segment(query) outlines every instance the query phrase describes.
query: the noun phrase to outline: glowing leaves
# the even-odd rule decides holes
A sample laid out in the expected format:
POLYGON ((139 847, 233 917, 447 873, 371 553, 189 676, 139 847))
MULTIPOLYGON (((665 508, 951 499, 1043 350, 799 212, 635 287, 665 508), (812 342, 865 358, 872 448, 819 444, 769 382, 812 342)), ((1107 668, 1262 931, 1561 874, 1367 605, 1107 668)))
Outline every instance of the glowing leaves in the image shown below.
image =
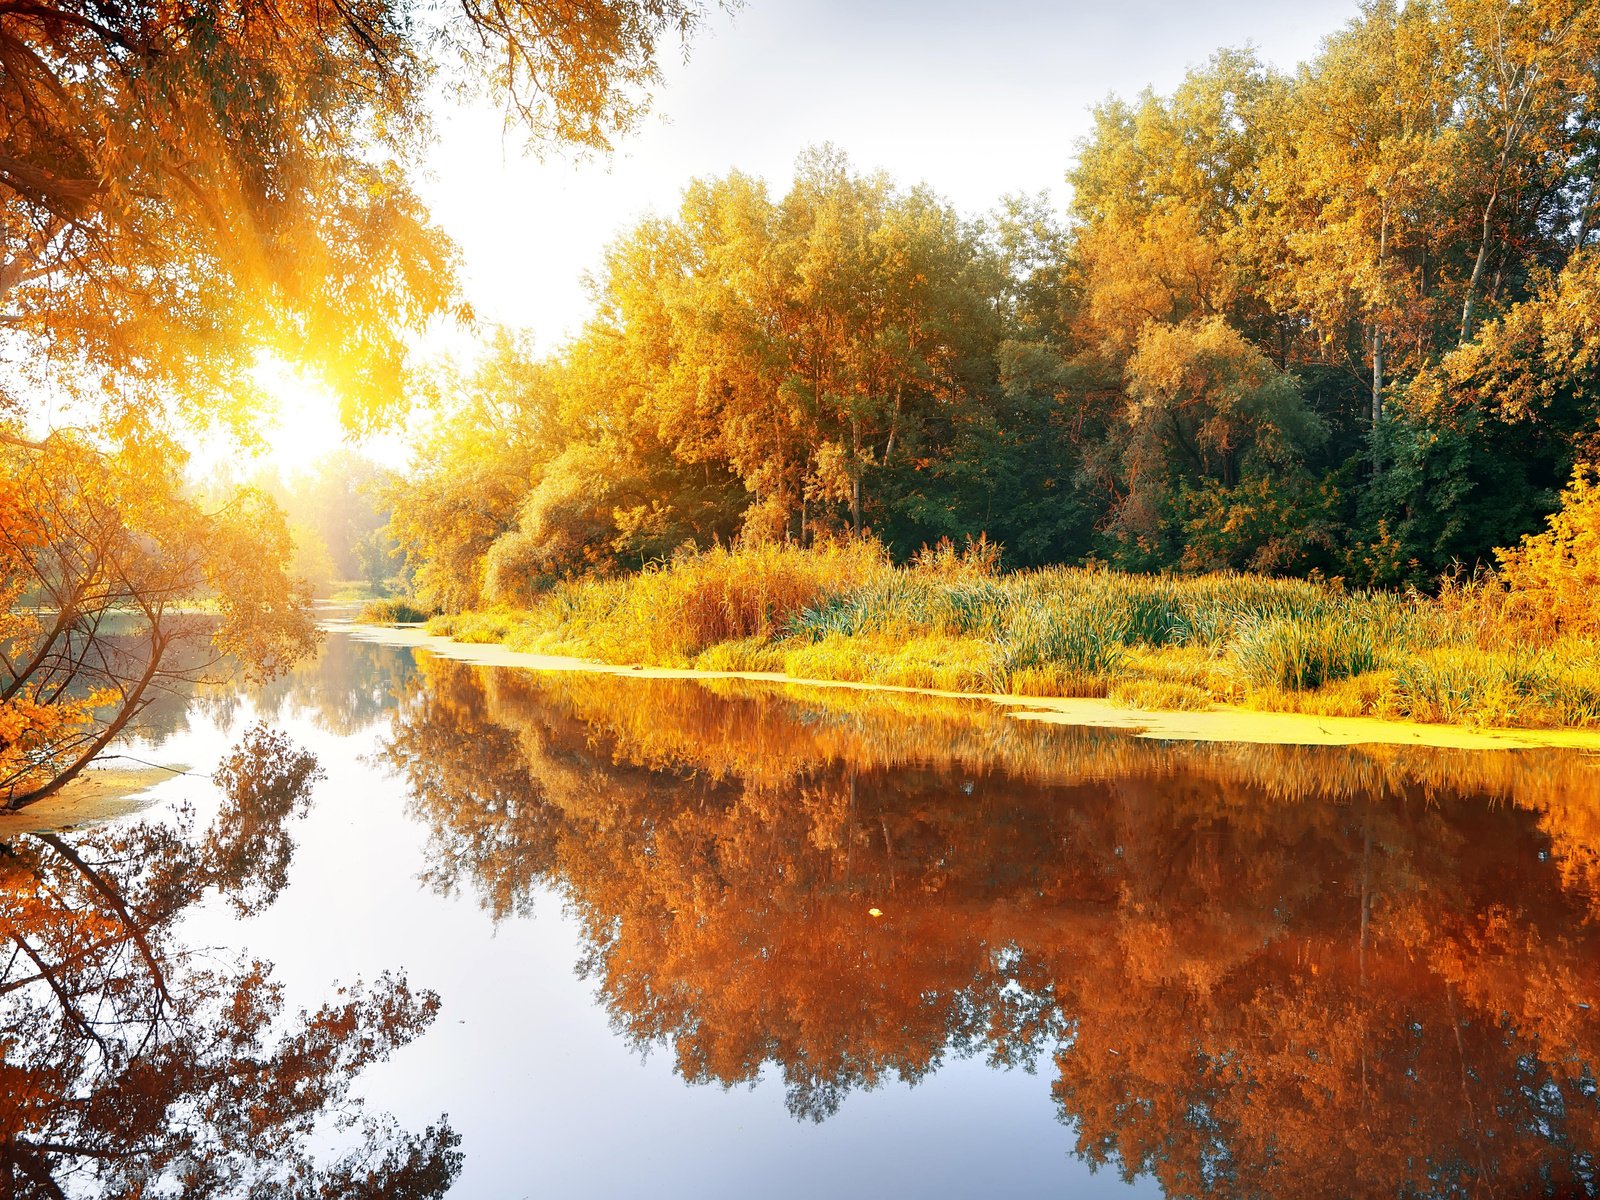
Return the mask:
POLYGON ((288 536, 279 513, 258 494, 242 492, 216 512, 205 511, 188 492, 174 448, 159 442, 128 444, 113 454, 62 432, 37 445, 14 439, 0 445, 6 515, 0 523, 0 562, 11 593, 1 628, 7 645, 0 675, 0 701, 12 734, 0 748, 0 800, 9 807, 39 799, 69 781, 164 689, 208 676, 229 656, 254 677, 270 677, 311 649, 317 641, 301 588, 287 575, 288 536), (218 615, 201 617, 193 610, 205 604, 218 615), (24 598, 35 613, 19 612, 24 598))
POLYGON ((1511 591, 1513 608, 1550 631, 1592 634, 1600 629, 1600 479, 1593 465, 1579 464, 1562 496, 1562 507, 1548 518, 1546 531, 1524 537, 1518 546, 1497 551, 1502 574, 1511 591))

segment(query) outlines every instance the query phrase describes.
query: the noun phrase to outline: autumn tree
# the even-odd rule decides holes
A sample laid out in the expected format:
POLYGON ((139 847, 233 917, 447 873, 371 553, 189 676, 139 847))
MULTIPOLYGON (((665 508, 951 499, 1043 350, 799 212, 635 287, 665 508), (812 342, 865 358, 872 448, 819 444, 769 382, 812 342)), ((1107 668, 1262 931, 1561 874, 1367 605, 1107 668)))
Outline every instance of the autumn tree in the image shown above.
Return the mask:
POLYGON ((316 367, 337 391, 346 428, 366 429, 402 402, 405 335, 462 308, 454 286, 454 252, 416 200, 409 178, 429 129, 425 96, 442 69, 458 87, 480 84, 506 104, 538 146, 554 141, 601 149, 642 115, 662 39, 688 36, 705 12, 697 0, 594 0, 554 12, 539 5, 473 4, 435 11, 401 1, 278 7, 225 3, 178 9, 64 1, 0 4, 0 362, 0 443, 5 446, 6 587, 9 610, 0 731, 7 803, 20 804, 65 784, 130 721, 172 671, 174 642, 199 635, 175 611, 193 600, 221 605, 220 648, 269 669, 311 644, 304 598, 283 573, 290 543, 256 495, 240 494, 212 516, 181 494, 174 430, 218 424, 248 439, 256 406, 247 370, 263 348, 316 367), (108 636, 108 620, 130 612, 142 650, 108 636), (44 413, 71 413, 84 435, 45 428, 44 413))
MULTIPOLYGON (((1305 407, 1294 377, 1279 369, 1220 317, 1180 325, 1146 324, 1127 366, 1128 407, 1122 419, 1121 467, 1127 490, 1113 516, 1120 536, 1148 553, 1163 537, 1179 531, 1187 492, 1231 498, 1246 480, 1275 477, 1281 482, 1300 468, 1307 451, 1316 449, 1325 433, 1319 418, 1305 407)), ((1258 568, 1282 565, 1258 561, 1250 564, 1258 568)), ((1211 562, 1203 566, 1246 565, 1211 562)))
POLYGON ((1446 50, 1428 6, 1380 3, 1326 42, 1318 58, 1303 67, 1271 129, 1260 172, 1266 188, 1243 215, 1248 250, 1260 267, 1272 305, 1303 322, 1297 358, 1331 360, 1356 377, 1367 373, 1371 424, 1381 421, 1389 378, 1407 376, 1429 360, 1436 346, 1441 259, 1438 243, 1446 221, 1439 183, 1449 164, 1444 138, 1450 107, 1446 50))
POLYGON ((728 473, 752 498, 741 523, 751 537, 808 539, 818 531, 845 526, 859 533, 875 510, 889 519, 890 497, 875 494, 875 484, 937 452, 943 430, 967 411, 990 378, 998 272, 977 231, 925 188, 899 190, 884 175, 859 176, 838 152, 825 148, 802 155, 795 183, 784 197, 775 200, 762 182, 741 175, 690 184, 677 220, 647 222, 610 250, 599 291, 600 314, 580 353, 606 358, 620 375, 613 390, 635 397, 633 415, 681 464, 728 473))
POLYGON ((1453 0, 1419 5, 1373 4, 1301 71, 1261 172, 1269 185, 1248 216, 1274 304, 1307 320, 1315 339, 1304 349, 1354 363, 1366 355, 1373 417, 1381 417, 1390 380, 1405 380, 1475 335, 1480 310, 1520 299, 1533 282, 1539 259, 1562 261, 1590 236, 1595 130, 1588 75, 1599 43, 1590 5, 1509 5, 1497 0, 1453 0), (1542 241, 1542 255, 1527 252, 1542 241))
MULTIPOLYGON (((705 13, 698 0, 589 0, 559 14, 537 5, 477 3, 438 12, 402 0, 276 8, 224 3, 180 11, 67 1, 0 8, 0 131, 0 323, 7 355, 40 367, 50 352, 49 386, 91 390, 110 372, 110 408, 123 419, 147 419, 168 395, 191 417, 208 419, 222 397, 247 393, 241 371, 258 345, 322 368, 340 395, 347 423, 359 427, 396 403, 404 331, 454 307, 453 253, 413 196, 408 173, 427 130, 425 90, 441 69, 457 87, 484 87, 507 106, 538 145, 565 143, 602 149, 643 115, 663 39, 689 36, 705 13)), ((8 384, 7 403, 23 404, 30 393, 8 384)), ((239 405, 219 409, 243 421, 239 405)))
POLYGON ((1080 144, 1077 161, 1068 175, 1077 225, 1073 249, 1084 295, 1080 314, 1086 342, 1118 361, 1134 351, 1143 325, 1225 317, 1249 336, 1266 341, 1272 325, 1239 246, 1242 217, 1260 184, 1258 167, 1289 90, 1288 81, 1246 52, 1222 51, 1204 67, 1191 72, 1169 98, 1143 93, 1134 104, 1114 97, 1094 110, 1094 131, 1080 144))
POLYGON ((498 332, 479 362, 466 371, 450 366, 429 382, 432 426, 417 448, 418 466, 408 477, 392 479, 380 494, 391 515, 388 530, 403 554, 413 590, 428 605, 454 609, 477 604, 483 595, 484 560, 495 540, 514 527, 517 511, 540 463, 555 450, 557 417, 548 375, 525 341, 503 331, 498 332))
POLYGON ((288 533, 278 512, 260 494, 240 493, 224 506, 210 511, 187 495, 178 458, 164 442, 128 443, 115 456, 70 433, 56 433, 39 446, 0 445, 0 553, 6 605, 0 648, 0 795, 11 809, 48 796, 73 779, 157 697, 174 687, 235 667, 257 678, 273 676, 309 649, 316 640, 301 585, 287 574, 288 533), (201 602, 215 610, 215 617, 193 611, 201 602))

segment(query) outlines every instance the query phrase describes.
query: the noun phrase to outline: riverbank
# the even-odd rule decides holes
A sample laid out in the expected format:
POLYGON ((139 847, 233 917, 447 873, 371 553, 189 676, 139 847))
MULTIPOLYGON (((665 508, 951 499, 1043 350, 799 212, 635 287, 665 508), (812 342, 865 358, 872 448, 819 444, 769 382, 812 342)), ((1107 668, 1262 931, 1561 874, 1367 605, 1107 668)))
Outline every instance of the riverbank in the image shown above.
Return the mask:
POLYGON ((793 687, 879 691, 994 704, 1019 719, 1120 730, 1144 738, 1177 741, 1230 742, 1269 745, 1379 745, 1471 750, 1566 748, 1600 753, 1600 730, 1465 727, 1360 717, 1324 717, 1302 713, 1269 712, 1219 704, 1204 710, 1144 710, 1093 698, 1041 697, 986 692, 970 692, 868 682, 803 678, 776 672, 611 664, 592 659, 512 649, 504 644, 460 641, 414 626, 388 626, 357 622, 334 622, 327 626, 361 641, 415 649, 444 658, 485 666, 552 672, 583 672, 652 679, 741 680, 793 687))
POLYGON ((427 631, 462 642, 499 644, 515 650, 618 664, 763 674, 810 680, 890 685, 956 693, 1102 701, 1119 709, 1161 712, 1253 711, 1479 728, 1600 729, 1600 646, 1593 640, 1555 636, 1495 581, 1445 588, 1440 596, 1347 590, 1335 582, 1224 574, 1177 578, 1068 567, 1003 574, 983 543, 963 554, 946 547, 898 567, 872 541, 852 541, 810 550, 778 546, 684 554, 655 569, 609 579, 559 583, 522 610, 501 609, 433 618, 427 631))

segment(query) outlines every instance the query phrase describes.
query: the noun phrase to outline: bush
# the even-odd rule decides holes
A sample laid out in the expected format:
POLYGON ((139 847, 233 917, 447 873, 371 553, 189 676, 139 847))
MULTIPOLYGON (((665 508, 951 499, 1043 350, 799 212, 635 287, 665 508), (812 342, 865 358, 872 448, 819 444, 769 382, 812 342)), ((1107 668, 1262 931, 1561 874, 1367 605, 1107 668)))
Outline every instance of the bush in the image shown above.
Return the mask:
POLYGON ((1510 590, 1509 613, 1550 632, 1600 633, 1600 467, 1579 464, 1562 496, 1562 507, 1548 518, 1546 532, 1524 536, 1516 548, 1497 550, 1503 580, 1510 590))

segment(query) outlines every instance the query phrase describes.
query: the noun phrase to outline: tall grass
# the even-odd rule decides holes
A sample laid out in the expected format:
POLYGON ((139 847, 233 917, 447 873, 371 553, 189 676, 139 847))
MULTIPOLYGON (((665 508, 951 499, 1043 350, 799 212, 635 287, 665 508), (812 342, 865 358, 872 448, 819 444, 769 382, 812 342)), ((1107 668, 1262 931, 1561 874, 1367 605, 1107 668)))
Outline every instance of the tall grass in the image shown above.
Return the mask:
POLYGON ((504 641, 518 648, 580 653, 612 661, 684 666, 711 646, 750 639, 768 639, 785 630, 794 617, 830 596, 852 591, 872 579, 894 573, 881 545, 858 539, 808 550, 779 545, 685 553, 633 575, 607 580, 566 582, 557 586, 532 609, 516 618, 498 612, 441 618, 435 630, 467 640, 504 641), (505 620, 514 619, 515 629, 502 629, 505 620))
POLYGON ((366 603, 360 611, 360 620, 374 624, 395 624, 424 622, 436 615, 436 610, 422 608, 417 602, 401 598, 377 598, 366 603))
POLYGON ((1292 690, 1315 689, 1330 681, 1351 677, 1375 669, 1381 661, 1379 648, 1371 625, 1334 612, 1324 611, 1305 616, 1274 616, 1243 626, 1232 646, 1233 657, 1246 681, 1256 686, 1269 685, 1292 690))
POLYGON ((1591 643, 1569 645, 1559 654, 1509 625, 1508 608, 1482 585, 1456 585, 1441 597, 1348 591, 1335 583, 1221 573, 1194 577, 1140 576, 1093 569, 1060 567, 1002 574, 987 542, 962 554, 945 545, 896 568, 876 542, 857 540, 810 549, 774 546, 689 552, 634 576, 561 584, 526 611, 503 610, 434 619, 429 629, 460 638, 611 661, 738 671, 780 671, 797 677, 887 683, 951 690, 1110 697, 1127 704, 1192 708, 1213 702, 1241 702, 1262 707, 1477 723, 1586 724, 1600 723, 1600 657, 1591 643))

